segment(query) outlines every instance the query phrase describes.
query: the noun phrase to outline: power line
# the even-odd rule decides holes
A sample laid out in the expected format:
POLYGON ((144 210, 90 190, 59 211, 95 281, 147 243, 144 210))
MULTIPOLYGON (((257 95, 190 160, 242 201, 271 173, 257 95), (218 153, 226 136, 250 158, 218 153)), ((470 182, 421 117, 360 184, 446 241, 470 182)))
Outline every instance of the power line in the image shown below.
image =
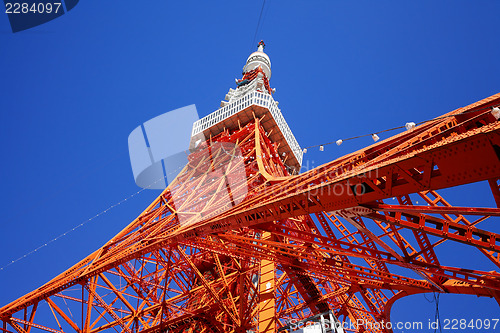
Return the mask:
POLYGON ((436 306, 435 311, 435 322, 439 323, 438 324, 434 331, 434 333, 436 333, 437 329, 437 327, 439 327, 439 331, 442 332, 441 325, 439 310, 439 302, 440 294, 438 293, 436 297, 436 292, 435 292, 433 293, 436 306))
POLYGON ((258 32, 262 17, 264 8, 265 6, 266 0, 264 0, 262 5, 258 21, 254 36, 252 43, 251 49, 252 48, 253 50, 256 40, 256 39, 258 32))

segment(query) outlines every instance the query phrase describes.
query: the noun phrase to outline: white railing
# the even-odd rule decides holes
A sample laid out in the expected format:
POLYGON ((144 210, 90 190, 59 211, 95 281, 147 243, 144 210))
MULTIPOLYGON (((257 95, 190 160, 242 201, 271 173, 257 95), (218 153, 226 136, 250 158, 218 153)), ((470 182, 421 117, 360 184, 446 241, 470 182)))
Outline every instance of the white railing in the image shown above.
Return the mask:
POLYGON ((296 139, 291 131, 282 114, 271 95, 258 92, 253 92, 247 94, 233 102, 200 119, 193 124, 192 136, 194 136, 213 126, 214 125, 252 105, 258 105, 269 109, 272 116, 285 139, 300 165, 302 165, 303 153, 296 139))

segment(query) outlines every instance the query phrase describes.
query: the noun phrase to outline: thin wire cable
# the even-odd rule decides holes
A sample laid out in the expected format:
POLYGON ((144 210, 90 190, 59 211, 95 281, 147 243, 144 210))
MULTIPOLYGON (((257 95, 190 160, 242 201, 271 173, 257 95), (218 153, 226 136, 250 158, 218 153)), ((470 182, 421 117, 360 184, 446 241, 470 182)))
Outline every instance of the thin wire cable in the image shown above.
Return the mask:
POLYGON ((119 152, 119 153, 112 155, 109 159, 102 162, 96 167, 92 167, 92 164, 84 166, 85 171, 71 175, 72 177, 79 179, 75 182, 71 182, 64 183, 60 186, 56 186, 52 189, 52 193, 50 195, 46 195, 41 199, 36 201, 36 203, 31 205, 23 210, 22 212, 18 213, 13 217, 8 218, 4 223, 6 224, 10 224, 15 222, 29 213, 34 210, 38 209, 38 207, 51 200, 55 200, 61 194, 73 187, 77 184, 88 178, 95 172, 100 171, 100 170, 124 155, 124 152, 119 152))
POLYGON ((0 268, 0 271, 4 270, 4 269, 13 264, 27 257, 54 242, 81 227, 95 219, 100 216, 107 213, 110 210, 116 207, 137 195, 144 191, 148 189, 155 184, 165 179, 170 175, 180 170, 184 166, 180 166, 175 170, 164 176, 155 181, 146 187, 145 187, 122 200, 110 206, 106 209, 100 212, 94 216, 86 220, 73 228, 68 230, 40 246, 18 258, 14 260, 0 268))
MULTIPOLYGON (((491 107, 484 107, 479 109, 469 110, 459 113, 442 116, 422 121, 415 124, 417 126, 425 123, 434 121, 448 118, 460 115, 487 110, 493 108, 491 107)), ((342 139, 341 138, 342 142, 355 139, 371 136, 374 134, 379 134, 400 129, 406 128, 404 124, 403 126, 400 126, 375 132, 370 133, 342 139)), ((300 150, 304 149, 315 148, 321 146, 329 145, 337 142, 335 141, 325 143, 313 145, 301 148, 300 150)), ((499 105, 493 106, 494 107, 498 107, 499 105)))
MULTIPOLYGON (((257 35, 255 36, 262 36, 262 33, 264 25, 266 21, 267 14, 269 10, 270 5, 270 1, 268 0, 265 6, 265 8, 260 24, 257 29, 257 35)), ((254 36, 254 46, 252 47, 255 47, 255 44, 258 38, 255 38, 254 36)))
POLYGON ((430 303, 434 303, 434 300, 430 300, 427 298, 425 292, 423 295, 427 302, 430 303))
POLYGON ((436 321, 438 322, 438 326, 434 329, 434 333, 436 333, 438 327, 439 327, 439 331, 442 332, 441 324, 440 320, 439 307, 439 302, 440 294, 438 293, 436 297, 436 292, 434 292, 434 298, 436 306, 435 315, 435 323, 436 321))
POLYGON ((263 11, 265 6, 266 0, 264 0, 262 5, 260 13, 258 22, 253 39, 252 44, 251 50, 252 48, 253 50, 255 43, 258 32, 262 17, 263 11))
POLYGON ((270 0, 268 0, 267 3, 267 5, 264 12, 261 25, 259 29, 259 33, 261 33, 263 28, 266 21, 266 18, 269 11, 270 5, 270 0))
MULTIPOLYGON (((493 108, 500 106, 500 104, 498 105, 484 107, 477 109, 469 110, 458 113, 447 115, 425 120, 417 123, 414 125, 417 126, 429 122, 435 121, 448 118, 466 114, 471 113, 478 112, 486 110, 490 110, 493 108)), ((400 126, 371 133, 352 137, 344 139, 343 138, 341 142, 369 136, 371 136, 374 134, 379 134, 399 129, 406 129, 406 125, 402 125, 404 126, 400 126)), ((329 145, 337 142, 335 141, 326 143, 318 144, 305 147, 298 149, 294 149, 291 151, 301 151, 304 149, 314 148, 316 147, 329 145)), ((285 166, 290 172, 295 169, 283 162, 285 166)), ((373 155, 378 150, 372 152, 373 155)), ((223 149, 226 154, 229 153, 223 149)))
POLYGON ((74 320, 74 318, 70 309, 70 308, 67 303, 65 298, 63 298, 63 300, 70 314, 72 319, 74 320))

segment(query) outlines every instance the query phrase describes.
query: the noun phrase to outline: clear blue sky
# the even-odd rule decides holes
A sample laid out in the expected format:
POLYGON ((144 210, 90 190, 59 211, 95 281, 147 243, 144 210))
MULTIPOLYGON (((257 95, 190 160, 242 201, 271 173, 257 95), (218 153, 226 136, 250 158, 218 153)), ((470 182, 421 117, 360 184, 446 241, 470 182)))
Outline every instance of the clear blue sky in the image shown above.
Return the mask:
MULTIPOLYGON (((138 190, 134 182, 127 152, 127 136, 141 123, 167 111, 195 103, 201 117, 214 111, 240 73, 247 56, 257 45, 252 45, 262 1, 106 1, 88 0, 81 2, 69 13, 51 22, 23 32, 11 34, 6 14, 0 13, 0 146, 2 186, 1 192, 0 267, 91 217, 138 190)), ((293 132, 303 147, 429 119, 496 93, 500 91, 500 27, 499 23, 500 1, 286 1, 268 0, 257 40, 264 39, 272 62, 271 86, 277 89, 275 96, 293 132)), ((101 217, 0 272, 0 306, 5 304, 41 285, 99 247, 138 215, 159 192, 146 191, 101 217)), ((492 300, 472 297, 443 295, 440 304, 441 318, 473 319, 499 317, 499 306, 492 300)), ((446 244, 439 247, 442 264, 493 270, 476 250, 446 244)), ((392 320, 426 321, 434 318, 434 307, 420 295, 396 302, 392 320)), ((492 206, 492 199, 486 192, 486 184, 446 191, 448 200, 457 205, 492 206)), ((310 165, 318 165, 370 144, 370 138, 327 147, 325 152, 309 151, 306 157, 310 165)), ((500 231, 492 220, 483 224, 484 228, 500 231)))

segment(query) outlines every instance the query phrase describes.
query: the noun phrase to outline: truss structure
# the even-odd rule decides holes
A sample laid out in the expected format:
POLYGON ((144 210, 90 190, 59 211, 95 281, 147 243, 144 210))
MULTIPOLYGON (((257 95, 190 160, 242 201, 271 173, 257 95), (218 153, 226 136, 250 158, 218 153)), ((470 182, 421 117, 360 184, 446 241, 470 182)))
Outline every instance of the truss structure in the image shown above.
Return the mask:
POLYGON ((430 292, 468 294, 500 299, 500 234, 481 228, 481 222, 500 215, 500 125, 490 108, 500 105, 500 93, 299 175, 291 175, 278 146, 262 125, 268 115, 257 116, 236 128, 224 130, 200 144, 189 157, 189 163, 166 190, 137 218, 101 248, 41 287, 0 309, 3 332, 29 333, 34 331, 93 333, 104 331, 131 332, 291 332, 290 319, 300 320, 331 310, 340 322, 361 323, 349 332, 391 332, 371 324, 390 319, 391 308, 396 300, 406 296, 430 292), (476 182, 489 182, 488 188, 496 203, 494 207, 456 207, 437 191, 446 188, 455 188, 476 182), (460 246, 476 247, 479 255, 488 259, 494 269, 487 272, 468 267, 448 267, 435 249, 444 242, 458 242, 460 246), (425 204, 415 203, 415 195, 425 204))

